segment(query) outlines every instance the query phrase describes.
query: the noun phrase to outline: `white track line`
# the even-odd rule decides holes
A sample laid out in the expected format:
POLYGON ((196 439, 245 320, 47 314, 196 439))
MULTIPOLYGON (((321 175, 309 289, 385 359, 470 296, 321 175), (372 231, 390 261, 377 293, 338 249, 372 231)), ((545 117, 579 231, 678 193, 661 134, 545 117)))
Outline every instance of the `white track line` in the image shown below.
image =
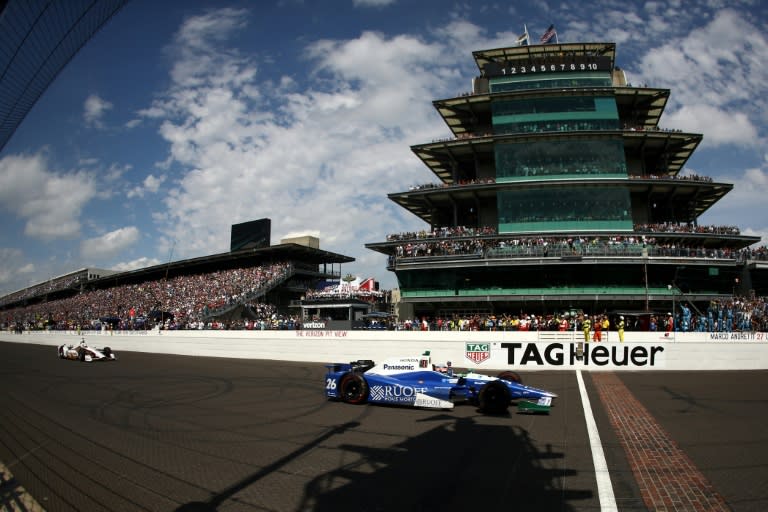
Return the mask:
POLYGON ((618 510, 603 449, 601 442, 599 432, 593 414, 589 398, 587 394, 583 379, 581 370, 577 370, 576 374, 585 417, 592 455, 600 504, 600 510, 604 512, 613 512, 618 510))

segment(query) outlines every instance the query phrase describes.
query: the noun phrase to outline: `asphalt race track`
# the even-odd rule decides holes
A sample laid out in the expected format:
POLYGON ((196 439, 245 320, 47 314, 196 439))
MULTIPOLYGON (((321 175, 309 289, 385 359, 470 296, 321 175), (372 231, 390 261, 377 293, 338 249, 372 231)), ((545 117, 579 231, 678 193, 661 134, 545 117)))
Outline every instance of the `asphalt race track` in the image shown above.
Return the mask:
MULTIPOLYGON (((559 393, 551 414, 484 416, 468 404, 447 412, 375 406, 354 406, 326 400, 323 394, 323 365, 121 352, 116 363, 83 363, 57 359, 55 347, 0 342, 0 459, 15 478, 47 511, 353 511, 507 510, 599 511, 600 504, 584 414, 575 372, 542 372, 523 374, 527 383, 559 393)), ((619 374, 622 381, 716 488, 732 511, 768 511, 768 371, 753 372, 663 372, 619 374)), ((647 510, 631 468, 590 377, 586 372, 584 378, 603 445, 619 511, 647 510)), ((4 491, 2 506, 10 500, 4 491)))

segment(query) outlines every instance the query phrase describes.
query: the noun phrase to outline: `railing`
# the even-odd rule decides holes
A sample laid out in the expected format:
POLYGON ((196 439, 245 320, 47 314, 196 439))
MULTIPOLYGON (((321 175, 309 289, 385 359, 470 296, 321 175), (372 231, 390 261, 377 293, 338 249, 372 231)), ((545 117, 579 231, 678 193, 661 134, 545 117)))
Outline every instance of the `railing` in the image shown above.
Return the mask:
POLYGON ((740 256, 740 252, 727 249, 707 249, 703 248, 665 247, 637 244, 593 245, 586 244, 578 246, 545 246, 539 245, 499 247, 487 249, 482 253, 475 250, 466 253, 458 251, 449 254, 437 253, 415 256, 408 256, 390 257, 389 265, 427 262, 435 262, 456 259, 475 259, 558 258, 605 257, 680 257, 723 260, 737 260, 740 256))
MULTIPOLYGON (((495 287, 478 287, 457 289, 437 288, 431 288, 400 290, 401 297, 426 297, 449 296, 455 295, 460 296, 492 296, 496 295, 527 296, 593 295, 642 295, 671 297, 679 294, 675 289, 671 290, 667 287, 631 287, 611 286, 593 287, 537 287, 517 288, 495 287)), ((720 293, 711 291, 698 291, 697 294, 712 295, 720 295, 720 293)))
POLYGON ((281 275, 275 277, 264 283, 258 288, 245 293, 236 299, 229 303, 220 307, 208 310, 203 316, 203 320, 206 321, 226 314, 237 308, 264 296, 270 291, 284 282, 295 274, 294 265, 289 265, 281 275))

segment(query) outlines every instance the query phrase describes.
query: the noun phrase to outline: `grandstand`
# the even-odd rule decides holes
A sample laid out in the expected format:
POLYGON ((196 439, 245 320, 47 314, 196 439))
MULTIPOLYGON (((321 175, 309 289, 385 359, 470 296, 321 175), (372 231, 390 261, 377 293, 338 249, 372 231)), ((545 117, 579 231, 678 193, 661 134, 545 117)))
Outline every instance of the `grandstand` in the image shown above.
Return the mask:
POLYGON ((144 329, 159 326, 176 329, 221 327, 282 328, 293 327, 302 316, 301 303, 307 291, 330 279, 341 279, 341 264, 355 261, 351 257, 295 243, 282 243, 272 246, 234 251, 172 262, 126 272, 85 269, 0 297, 0 323, 4 327, 72 329, 100 328, 107 323, 111 328, 144 329))
POLYGON ((94 280, 116 274, 117 271, 103 269, 89 268, 83 268, 48 280, 30 287, 22 289, 0 297, 0 308, 9 305, 26 303, 30 301, 51 300, 68 296, 73 292, 83 291, 87 283, 94 280))

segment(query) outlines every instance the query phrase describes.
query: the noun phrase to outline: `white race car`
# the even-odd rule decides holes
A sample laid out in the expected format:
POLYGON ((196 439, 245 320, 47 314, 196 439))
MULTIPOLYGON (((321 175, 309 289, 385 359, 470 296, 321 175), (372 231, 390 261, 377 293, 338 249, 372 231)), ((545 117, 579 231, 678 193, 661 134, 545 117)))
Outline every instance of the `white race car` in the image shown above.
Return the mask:
POLYGON ((89 346, 83 338, 79 345, 64 344, 58 347, 58 356, 63 359, 78 360, 82 362, 103 361, 112 361, 116 360, 116 356, 108 346, 101 349, 89 346))

